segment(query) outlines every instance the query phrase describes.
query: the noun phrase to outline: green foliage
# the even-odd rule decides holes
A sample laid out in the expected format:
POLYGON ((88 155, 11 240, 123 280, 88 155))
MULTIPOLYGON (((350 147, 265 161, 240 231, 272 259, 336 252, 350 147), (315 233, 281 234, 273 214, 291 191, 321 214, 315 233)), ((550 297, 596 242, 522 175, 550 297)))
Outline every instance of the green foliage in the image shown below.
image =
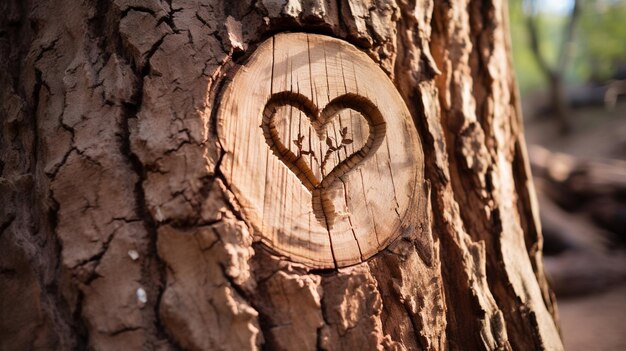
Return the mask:
MULTIPOLYGON (((605 80, 613 74, 617 64, 626 64, 626 0, 581 0, 581 10, 575 31, 573 44, 573 55, 570 66, 566 68, 565 76, 567 83, 580 84, 591 80, 605 80)), ((537 65, 529 44, 529 37, 526 25, 527 14, 524 10, 523 0, 510 0, 509 4, 513 57, 518 82, 522 95, 533 90, 542 89, 546 84, 545 78, 537 65)), ((540 48, 547 61, 553 67, 557 64, 559 51, 565 26, 568 20, 569 13, 541 12, 542 1, 537 1, 540 10, 535 16, 540 38, 540 48)))
POLYGON ((578 27, 578 37, 576 41, 578 52, 574 66, 574 71, 578 77, 584 80, 592 78, 602 80, 609 78, 618 64, 626 64, 626 1, 614 2, 585 2, 578 27))

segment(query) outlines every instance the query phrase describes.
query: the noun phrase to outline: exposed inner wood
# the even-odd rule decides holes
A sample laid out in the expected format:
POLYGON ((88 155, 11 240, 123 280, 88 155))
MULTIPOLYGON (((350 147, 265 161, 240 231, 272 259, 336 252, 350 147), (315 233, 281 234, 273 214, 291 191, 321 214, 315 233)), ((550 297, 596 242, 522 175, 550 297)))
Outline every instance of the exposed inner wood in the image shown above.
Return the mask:
POLYGON ((278 35, 261 44, 245 65, 236 74, 224 95, 218 118, 220 140, 225 151, 224 173, 246 215, 257 231, 256 236, 274 250, 294 260, 318 268, 340 267, 359 263, 383 249, 397 236, 406 216, 413 208, 413 198, 423 180, 423 157, 418 137, 406 106, 388 77, 370 58, 346 42, 319 35, 296 33, 278 35))

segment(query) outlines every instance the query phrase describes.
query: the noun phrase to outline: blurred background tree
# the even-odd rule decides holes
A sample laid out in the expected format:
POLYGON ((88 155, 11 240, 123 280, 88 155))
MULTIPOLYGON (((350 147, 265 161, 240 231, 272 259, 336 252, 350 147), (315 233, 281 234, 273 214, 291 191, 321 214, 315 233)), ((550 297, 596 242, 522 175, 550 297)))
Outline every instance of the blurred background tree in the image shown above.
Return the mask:
POLYGON ((592 80, 602 82, 612 79, 626 79, 626 1, 594 0, 596 1, 586 1, 586 11, 582 11, 579 23, 580 29, 578 35, 576 61, 571 73, 572 79, 582 81, 592 80))
POLYGON ((511 29, 514 63, 522 95, 526 97, 541 94, 549 94, 549 99, 531 99, 536 103, 543 102, 545 106, 528 106, 531 113, 542 108, 560 121, 562 130, 568 130, 568 107, 572 105, 584 105, 604 103, 614 104, 614 100, 605 102, 620 84, 613 84, 626 78, 626 0, 560 0, 556 1, 512 0, 510 4, 511 29), (562 89, 562 101, 553 101, 555 93, 550 89, 562 89), (536 50, 533 50, 533 30, 536 35, 536 50), (564 104, 564 108, 556 105, 560 103, 564 104))

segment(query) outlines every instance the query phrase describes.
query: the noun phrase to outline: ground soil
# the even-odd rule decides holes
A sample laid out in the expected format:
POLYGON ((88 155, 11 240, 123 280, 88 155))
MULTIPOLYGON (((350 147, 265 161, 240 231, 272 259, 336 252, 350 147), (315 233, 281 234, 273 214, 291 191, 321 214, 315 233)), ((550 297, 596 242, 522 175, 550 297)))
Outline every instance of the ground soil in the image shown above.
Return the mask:
MULTIPOLYGON (((562 152, 584 159, 600 159, 605 158, 626 159, 626 103, 622 102, 614 110, 608 111, 602 108, 585 108, 574 110, 572 114, 573 130, 571 135, 562 138, 557 132, 557 124, 548 119, 527 117, 526 128, 526 137, 529 145, 538 144, 552 151, 562 152)), ((561 326, 566 350, 595 350, 599 351, 614 350, 626 350, 626 282, 621 282, 603 291, 581 296, 563 297, 556 296, 560 314, 561 326)), ((624 250, 624 247, 610 247, 611 250, 624 250)))
POLYGON ((582 350, 586 351, 591 350, 603 351, 614 350, 626 350, 626 284, 621 284, 601 293, 573 298, 557 299, 561 320, 561 324, 566 350, 575 351, 582 350))

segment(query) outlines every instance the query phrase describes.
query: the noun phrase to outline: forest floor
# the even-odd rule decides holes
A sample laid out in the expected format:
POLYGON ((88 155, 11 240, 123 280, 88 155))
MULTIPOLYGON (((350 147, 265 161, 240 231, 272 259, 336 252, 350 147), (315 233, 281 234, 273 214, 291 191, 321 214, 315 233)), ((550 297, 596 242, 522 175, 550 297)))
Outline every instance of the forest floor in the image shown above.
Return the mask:
MULTIPOLYGON (((618 276, 615 280, 599 289, 561 297, 557 289, 557 299, 562 331, 566 350, 594 350, 598 351, 619 350, 626 350, 626 278, 618 276)), ((530 149, 535 144, 554 152, 561 152, 585 160, 613 159, 626 160, 626 102, 620 102, 613 111, 608 111, 601 107, 574 109, 571 116, 573 131, 568 137, 561 137, 557 132, 556 123, 544 118, 528 118, 525 126, 527 143, 530 149)), ((624 241, 609 242, 608 251, 626 256, 624 241)), ((626 233, 617 233, 622 239, 626 237, 626 233)))
POLYGON ((565 349, 571 351, 593 350, 598 351, 615 351, 626 350, 626 284, 621 284, 599 293, 568 298, 557 298, 563 336, 565 343, 565 349))
POLYGON ((610 158, 626 160, 626 101, 622 101, 612 110, 607 110, 602 107, 591 107, 572 109, 571 119, 572 131, 570 135, 564 136, 559 135, 556 123, 551 119, 542 117, 526 118, 525 129, 526 139, 528 145, 538 144, 554 152, 561 152, 585 159, 599 159, 610 158))

